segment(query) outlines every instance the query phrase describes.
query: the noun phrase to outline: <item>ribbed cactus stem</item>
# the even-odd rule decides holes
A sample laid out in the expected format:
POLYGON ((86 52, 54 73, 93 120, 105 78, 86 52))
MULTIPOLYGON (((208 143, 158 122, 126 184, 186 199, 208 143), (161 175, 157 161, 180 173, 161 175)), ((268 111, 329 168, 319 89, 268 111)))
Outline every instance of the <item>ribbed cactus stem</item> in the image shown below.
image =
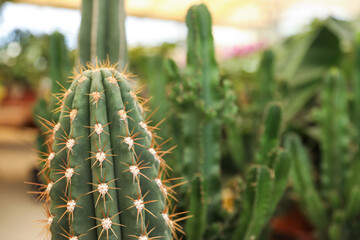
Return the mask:
POLYGON ((354 89, 354 124, 357 130, 357 133, 359 137, 360 135, 360 33, 358 33, 356 37, 356 45, 355 54, 356 52, 355 58, 354 77, 354 85, 353 83, 354 89))
POLYGON ((112 66, 103 66, 82 71, 76 76, 69 89, 65 91, 60 100, 61 112, 59 121, 56 125, 49 122, 43 123, 48 125, 52 147, 50 152, 47 156, 49 161, 45 164, 43 173, 48 178, 48 183, 41 195, 50 204, 48 219, 51 219, 50 228, 53 240, 68 239, 87 239, 91 240, 104 239, 172 239, 177 230, 182 231, 178 222, 182 218, 174 219, 181 214, 171 212, 171 198, 175 192, 169 184, 171 179, 165 180, 162 176, 166 166, 163 156, 168 151, 162 151, 155 140, 154 126, 148 125, 148 121, 143 118, 142 105, 132 89, 127 77, 112 66))
POLYGON ((258 163, 266 165, 271 168, 273 167, 278 153, 279 137, 282 119, 282 114, 281 107, 277 104, 272 104, 269 108, 265 120, 264 128, 264 132, 260 139, 260 148, 256 156, 256 159, 258 163))
POLYGON ((333 68, 329 72, 325 79, 324 86, 321 97, 322 103, 322 110, 320 118, 321 130, 321 147, 323 155, 322 154, 321 168, 322 172, 321 177, 321 182, 324 190, 324 194, 330 203, 334 208, 339 207, 340 198, 345 197, 347 191, 349 186, 345 186, 349 177, 350 161, 350 155, 348 149, 350 145, 350 135, 349 129, 350 121, 347 108, 346 83, 338 69, 333 68), (341 173, 338 169, 342 169, 341 173))
POLYGON ((259 165, 253 167, 249 170, 246 186, 246 190, 242 204, 242 213, 239 218, 237 227, 233 235, 233 240, 242 239, 257 239, 260 235, 265 225, 273 213, 286 188, 288 175, 290 170, 291 162, 288 152, 279 148, 280 130, 282 119, 282 111, 281 107, 278 103, 274 103, 269 106, 264 123, 264 131, 261 137, 260 144, 260 148, 256 157, 259 165))
POLYGON ((82 3, 82 17, 80 29, 79 41, 80 63, 85 66, 89 62, 96 65, 96 61, 101 62, 109 59, 111 63, 115 64, 116 63, 123 68, 125 67, 127 60, 127 49, 125 33, 125 21, 124 0, 84 0, 82 3))
MULTIPOLYGON (((186 72, 189 78, 189 83, 190 87, 194 88, 190 94, 194 94, 194 99, 189 101, 195 101, 190 108, 192 108, 184 118, 184 125, 190 125, 185 127, 185 138, 191 139, 198 146, 197 153, 187 154, 185 161, 189 164, 194 161, 199 162, 195 168, 193 165, 193 172, 200 172, 204 176, 202 181, 204 194, 205 199, 202 200, 210 205, 207 210, 207 220, 211 221, 216 210, 213 196, 220 193, 220 146, 219 142, 220 136, 220 126, 221 120, 215 116, 219 116, 217 109, 217 102, 221 98, 218 90, 220 83, 220 79, 219 70, 215 58, 212 31, 211 16, 207 8, 204 4, 199 4, 191 7, 188 11, 186 18, 186 22, 188 29, 187 44, 188 42, 187 65, 186 72), (207 199, 208 195, 212 197, 207 199)), ((189 225, 197 220, 189 220, 189 225)), ((194 149, 194 145, 189 144, 190 148, 194 149)), ((192 233, 189 233, 190 238, 192 233)))
POLYGON ((311 166, 311 161, 305 147, 303 146, 299 137, 295 135, 290 135, 286 137, 285 146, 287 150, 288 150, 293 161, 293 166, 290 174, 293 186, 296 192, 301 196, 301 203, 307 211, 305 212, 309 215, 310 220, 318 229, 322 230, 326 227, 328 223, 328 219, 325 207, 319 194, 316 189, 312 178, 313 176, 313 170, 311 166))
POLYGON ((259 103, 259 108, 261 109, 265 107, 268 103, 274 100, 274 96, 276 93, 276 88, 277 86, 275 81, 274 72, 274 55, 272 51, 270 50, 265 50, 263 53, 261 61, 259 67, 257 75, 258 85, 257 99, 256 99, 259 103))

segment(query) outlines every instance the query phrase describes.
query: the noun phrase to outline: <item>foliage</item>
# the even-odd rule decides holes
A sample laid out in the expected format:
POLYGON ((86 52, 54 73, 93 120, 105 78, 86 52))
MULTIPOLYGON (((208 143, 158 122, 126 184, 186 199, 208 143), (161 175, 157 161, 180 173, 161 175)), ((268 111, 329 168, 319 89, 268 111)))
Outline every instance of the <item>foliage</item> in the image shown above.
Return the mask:
MULTIPOLYGON (((168 62, 169 74, 174 85, 173 100, 178 113, 178 121, 182 131, 177 137, 180 143, 178 147, 182 155, 179 162, 183 164, 175 169, 183 169, 180 173, 189 183, 187 188, 182 188, 181 197, 185 201, 181 203, 181 207, 189 210, 194 216, 186 222, 187 239, 246 239, 258 237, 272 214, 286 186, 286 181, 290 163, 287 154, 279 152, 279 144, 281 120, 281 110, 278 104, 271 106, 259 146, 258 153, 258 163, 249 169, 244 185, 238 175, 241 170, 228 172, 221 166, 224 160, 220 147, 222 140, 221 132, 225 125, 234 121, 237 111, 235 104, 235 96, 230 82, 225 79, 221 79, 219 69, 215 59, 211 27, 211 20, 210 15, 205 5, 198 5, 190 8, 187 15, 188 37, 188 46, 187 65, 183 73, 172 62, 168 62), (245 188, 244 197, 240 198, 234 188, 241 189, 245 188), (236 195, 225 201, 229 196, 222 194, 224 190, 236 195), (234 182, 235 187, 227 186, 230 181, 234 182)), ((266 82, 271 83, 268 79, 272 77, 265 71, 260 78, 266 82)), ((242 142, 236 142, 236 129, 231 129, 235 133, 233 143, 240 150, 242 142)), ((245 169, 244 163, 238 163, 239 169, 245 169)), ((237 155, 244 154, 238 151, 237 155)))
POLYGON ((49 44, 48 36, 45 35, 37 37, 28 32, 24 32, 16 29, 2 44, 0 48, 0 78, 3 84, 7 85, 16 84, 20 85, 26 88, 36 89, 39 85, 39 80, 47 75, 48 68, 49 44))
MULTIPOLYGON (((349 105, 347 95, 347 84, 339 70, 333 68, 329 72, 325 79, 322 93, 321 94, 321 108, 316 115, 320 129, 320 136, 319 140, 321 148, 321 154, 315 157, 321 158, 320 165, 319 183, 314 182, 312 166, 311 160, 307 151, 298 136, 289 136, 286 144, 294 161, 294 166, 291 176, 295 190, 298 194, 301 202, 310 219, 316 227, 317 234, 319 239, 354 239, 358 234, 358 228, 357 219, 360 213, 360 210, 356 203, 360 200, 359 187, 359 179, 357 171, 359 164, 358 137, 359 133, 358 129, 353 134, 349 109, 349 105)), ((358 123, 354 121, 354 127, 358 123)))
MULTIPOLYGON (((188 29, 187 48, 187 63, 184 69, 178 67, 174 61, 166 59, 175 47, 169 43, 160 47, 132 49, 130 53, 130 67, 147 85, 140 100, 145 96, 152 96, 152 101, 142 110, 157 109, 152 117, 153 121, 163 125, 158 134, 165 139, 173 138, 172 143, 165 141, 161 146, 168 150, 162 152, 150 145, 143 149, 135 144, 134 161, 118 168, 130 174, 131 170, 124 170, 139 158, 150 162, 162 153, 174 152, 167 162, 177 177, 186 179, 187 184, 180 186, 178 207, 182 210, 191 210, 192 217, 184 224, 172 223, 177 228, 186 227, 187 239, 254 239, 264 236, 263 229, 274 212, 287 184, 287 178, 292 161, 291 176, 293 187, 300 197, 300 202, 316 229, 318 236, 324 239, 351 239, 357 236, 359 208, 356 203, 360 200, 359 180, 355 170, 359 167, 357 146, 359 142, 360 105, 359 62, 354 67, 353 30, 351 24, 332 18, 313 22, 309 30, 286 39, 280 45, 240 58, 235 58, 217 63, 213 43, 210 14, 204 5, 190 7, 186 20, 188 29), (309 152, 301 141, 309 140, 321 146, 321 152, 309 152), (286 149, 281 149, 281 132, 297 132, 299 136, 289 135, 286 140, 286 149), (323 75, 332 65, 342 69, 342 74, 332 69, 324 82, 323 75), (354 91, 346 91, 349 84, 354 91), (174 142, 176 149, 168 147, 174 142), (319 105, 322 110, 313 110, 319 105), (141 149, 145 157, 136 150, 141 149)), ((107 59, 124 67, 126 60, 126 46, 123 22, 115 22, 122 14, 121 1, 101 1, 85 0, 83 4, 80 38, 80 62, 83 64, 107 59)), ((136 238, 144 233, 145 220, 150 219, 148 231, 151 237, 162 236, 170 239, 171 233, 165 226, 154 224, 165 218, 159 214, 160 204, 168 201, 161 197, 158 203, 149 202, 147 206, 159 206, 151 213, 159 215, 155 221, 146 211, 141 216, 142 227, 137 227, 136 238)), ((149 120, 140 119, 143 113, 140 107, 136 108, 138 115, 126 105, 122 107, 139 124, 144 126, 141 133, 137 124, 133 129, 145 138, 154 137, 148 144, 154 143, 157 136, 149 133, 149 120)), ((121 221, 133 221, 136 214, 134 201, 134 214, 128 218, 126 214, 130 210, 118 203, 113 206, 103 204, 114 214, 124 208, 126 217, 120 214, 117 223, 121 221)), ((101 69, 101 78, 93 71, 84 73, 85 78, 95 78, 106 83, 107 69, 101 69)), ((101 146, 103 135, 93 133, 87 149, 94 152, 94 142, 101 146)), ((71 232, 69 219, 60 221, 68 234, 82 234, 81 227, 75 226, 77 233, 71 232)), ((66 133, 76 132, 69 114, 59 121, 68 121, 66 133)), ((142 189, 149 180, 141 174, 140 181, 136 178, 137 189, 142 189)), ((164 186, 171 180, 163 180, 158 187, 171 195, 174 189, 164 186)), ((113 142, 114 129, 106 138, 120 149, 126 142, 113 142)), ((97 119, 87 119, 90 127, 108 115, 95 114, 97 119)), ((57 140, 67 154, 66 159, 73 159, 72 150, 62 143, 57 140)), ((121 129, 129 134, 134 121, 130 120, 121 129)), ((92 210, 98 219, 102 219, 98 204, 92 210)), ((98 198, 91 199, 92 203, 101 197, 97 189, 89 187, 98 198)), ((88 104, 89 114, 96 113, 97 107, 88 104)), ((44 110, 47 101, 40 100, 38 110, 44 110)), ((142 195, 133 195, 133 200, 148 193, 140 191, 142 195)), ((130 101, 121 91, 121 100, 130 101)), ((52 180, 57 180, 56 172, 53 168, 52 180)), ((94 177, 90 177, 93 187, 97 184, 94 177)), ((52 210, 63 213, 64 208, 53 209, 52 210)), ((141 81, 137 78, 131 85, 136 85, 141 81)), ((142 165, 145 173, 149 170, 147 166, 142 165)), ((166 175, 166 167, 159 173, 166 175)), ((99 172, 88 167, 88 172, 99 172)), ((113 120, 107 129, 113 129, 113 120)), ((53 234, 58 234, 62 230, 56 229, 53 234)), ((122 197, 113 189, 118 199, 122 197)), ((109 199, 103 196, 105 202, 110 203, 109 199)), ((65 192, 71 192, 65 184, 65 192)), ((57 159, 58 169, 62 163, 57 159)), ((113 160, 119 156, 108 156, 113 160)), ((125 76, 116 72, 116 76, 125 76)))

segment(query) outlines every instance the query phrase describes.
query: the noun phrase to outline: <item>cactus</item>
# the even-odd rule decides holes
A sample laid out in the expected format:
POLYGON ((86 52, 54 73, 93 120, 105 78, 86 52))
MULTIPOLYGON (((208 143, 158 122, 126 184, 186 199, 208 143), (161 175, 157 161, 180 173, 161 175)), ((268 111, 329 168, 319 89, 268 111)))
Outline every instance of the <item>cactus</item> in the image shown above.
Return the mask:
POLYGON ((188 29, 187 44, 188 42, 187 62, 185 82, 180 85, 181 92, 176 93, 183 110, 182 116, 183 136, 184 140, 183 173, 191 186, 191 194, 189 206, 189 211, 199 213, 187 221, 187 232, 189 239, 198 239, 204 232, 206 225, 214 219, 217 210, 216 206, 220 204, 220 130, 221 118, 215 117, 219 110, 220 95, 218 90, 220 86, 220 79, 219 70, 215 60, 212 34, 211 33, 211 19, 210 14, 205 5, 200 5, 192 6, 188 11, 186 18, 186 22, 188 29), (198 208, 198 197, 201 198, 200 202, 204 203, 201 208, 198 208))
POLYGON ((354 124, 357 130, 358 134, 359 137, 360 135, 360 33, 358 33, 356 37, 356 42, 355 57, 356 55, 354 70, 354 80, 353 84, 354 90, 354 124))
POLYGON ((274 55, 272 51, 273 50, 265 50, 262 55, 261 61, 257 72, 258 90, 256 99, 258 103, 260 109, 264 109, 268 103, 274 100, 277 88, 274 75, 274 55))
MULTIPOLYGON (((258 158, 260 156, 255 156, 257 141, 259 137, 262 124, 262 119, 264 114, 264 110, 269 103, 277 100, 277 91, 278 86, 276 81, 274 72, 275 58, 272 49, 267 49, 262 54, 257 72, 256 82, 256 87, 253 93, 253 98, 251 98, 251 104, 247 107, 242 105, 241 118, 238 116, 235 121, 225 124, 225 130, 227 137, 228 150, 234 163, 239 171, 244 172, 247 163, 250 163, 254 158, 258 158), (242 140, 244 146, 239 146, 242 140)), ((259 163, 259 158, 255 160, 259 163)))
POLYGON ((352 239, 357 236, 357 218, 360 213, 360 209, 356 203, 360 200, 359 187, 359 179, 356 166, 359 166, 359 159, 358 154, 352 143, 357 140, 354 134, 351 133, 351 124, 348 109, 346 82, 342 76, 338 69, 334 68, 330 70, 325 79, 324 86, 321 97, 321 109, 317 116, 320 126, 320 143, 322 152, 321 157, 321 164, 320 185, 318 189, 313 181, 312 177, 309 157, 299 138, 290 135, 287 140, 287 147, 290 151, 295 163, 293 171, 292 179, 295 191, 299 193, 300 199, 304 209, 315 226, 320 239, 352 239))
POLYGON ((43 172, 47 180, 47 184, 41 186, 43 192, 37 192, 40 199, 44 200, 48 219, 45 224, 45 229, 49 229, 53 240, 68 239, 158 239, 172 239, 172 235, 176 237, 177 230, 183 232, 178 222, 187 216, 179 217, 184 213, 174 213, 171 209, 171 199, 176 197, 173 187, 168 184, 175 179, 163 179, 169 173, 163 157, 168 151, 161 150, 153 130, 158 127, 148 125, 149 119, 145 120, 143 116, 141 98, 132 90, 127 76, 106 63, 98 67, 91 67, 87 70, 79 72, 75 77, 69 89, 65 91, 60 100, 61 112, 59 120, 56 124, 46 121, 42 124, 47 125, 51 147, 45 159, 43 172))
POLYGON ((118 64, 121 68, 125 67, 127 60, 127 51, 125 33, 125 21, 124 0, 82 0, 82 16, 79 39, 79 46, 80 64, 84 66, 89 62, 96 65, 96 60, 100 62, 109 59, 112 64, 118 64))
MULTIPOLYGON (((234 202, 235 209, 231 210, 220 207, 222 199, 222 191, 227 183, 221 179, 228 179, 237 181, 238 177, 230 173, 221 171, 221 158, 220 146, 221 140, 221 131, 225 124, 233 123, 238 109, 235 104, 235 97, 229 81, 221 80, 218 67, 215 59, 213 41, 211 30, 211 15, 204 4, 192 6, 187 13, 186 21, 188 28, 188 47, 187 64, 183 78, 174 64, 169 64, 171 74, 176 86, 174 94, 181 119, 182 132, 183 166, 183 175, 188 182, 189 189, 183 189, 182 198, 186 200, 183 207, 189 210, 193 216, 186 223, 186 232, 189 240, 212 239, 247 239, 259 236, 262 230, 271 216, 286 186, 289 171, 290 161, 286 152, 279 153, 281 117, 281 107, 277 104, 271 106, 265 125, 265 131, 260 146, 258 162, 249 172, 245 194, 239 202, 239 197, 229 200, 234 202), (260 200, 253 202, 255 198, 260 200), (237 215, 241 211, 240 217, 237 215)), ((237 150, 241 149, 242 142, 236 142, 240 145, 237 150)), ((244 164, 240 160, 235 163, 239 165, 244 164)), ((240 165, 238 169, 245 168, 240 165)))
POLYGON ((265 121, 263 133, 261 137, 260 146, 256 156, 258 164, 250 168, 247 179, 246 189, 242 203, 242 212, 239 218, 237 227, 235 231, 232 239, 256 239, 261 233, 265 225, 273 213, 287 186, 287 178, 289 174, 291 163, 288 152, 279 149, 279 139, 281 123, 281 107, 277 104, 272 104, 268 110, 265 121))

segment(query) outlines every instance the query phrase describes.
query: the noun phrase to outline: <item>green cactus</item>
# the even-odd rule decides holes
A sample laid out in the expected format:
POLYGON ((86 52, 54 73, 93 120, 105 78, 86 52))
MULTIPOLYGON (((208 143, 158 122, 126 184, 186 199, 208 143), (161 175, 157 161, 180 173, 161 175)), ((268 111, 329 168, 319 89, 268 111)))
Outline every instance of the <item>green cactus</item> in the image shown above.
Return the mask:
POLYGON ((258 90, 256 94, 256 101, 258 102, 258 106, 261 110, 262 109, 267 106, 269 102, 273 101, 276 93, 277 87, 274 75, 274 55, 272 51, 273 50, 265 50, 262 55, 261 61, 257 72, 257 78, 258 90))
POLYGON ((265 225, 273 213, 285 190, 287 185, 287 179, 290 171, 291 161, 288 152, 279 149, 279 143, 281 122, 281 107, 277 104, 272 104, 269 108, 265 119, 264 128, 256 158, 259 165, 254 166, 249 170, 243 202, 241 202, 242 206, 242 212, 238 221, 238 224, 233 236, 232 240, 242 239, 246 240, 251 239, 255 239, 259 237, 265 225))
POLYGON ((82 0, 82 16, 79 39, 79 46, 80 64, 84 66, 88 63, 96 64, 96 61, 101 62, 108 60, 113 64, 117 64, 122 68, 124 68, 127 62, 127 50, 125 32, 125 19, 124 0, 82 0))
POLYGON ((354 71, 354 80, 353 84, 354 90, 354 124, 357 130, 357 135, 360 136, 360 33, 358 33, 356 39, 356 47, 355 51, 356 55, 354 71))
MULTIPOLYGON (((355 217, 360 213, 360 208, 358 203, 360 200, 360 186, 359 188, 360 181, 360 177, 356 170, 360 168, 360 151, 358 148, 354 157, 350 178, 351 183, 352 181, 352 186, 350 190, 349 195, 348 205, 346 211, 346 216, 351 219, 355 217)), ((356 130, 356 143, 360 144, 360 95, 360 37, 360 33, 357 33, 356 42, 356 55, 354 71, 354 110, 354 114, 353 124, 356 130)))
POLYGON ((328 221, 325 207, 317 190, 312 178, 314 172, 312 169, 310 160, 308 154, 299 137, 295 135, 289 135, 286 139, 285 146, 288 150, 293 160, 293 166, 290 174, 293 186, 296 192, 301 193, 301 202, 307 210, 308 215, 315 226, 319 229, 325 229, 328 221))
MULTIPOLYGON (((183 208, 188 209, 193 216, 186 223, 187 238, 191 240, 210 239, 247 239, 259 235, 274 211, 280 198, 285 190, 290 163, 287 153, 279 152, 281 117, 281 107, 276 103, 270 107, 268 116, 265 124, 264 135, 261 140, 257 165, 250 170, 245 193, 241 200, 236 196, 235 210, 229 210, 221 207, 222 197, 222 184, 227 185, 221 179, 237 179, 233 171, 229 173, 221 171, 221 156, 220 147, 222 139, 220 133, 225 124, 236 125, 235 118, 237 111, 235 103, 236 98, 232 91, 230 82, 220 79, 220 73, 215 59, 210 14, 204 4, 192 6, 189 10, 186 19, 188 30, 188 47, 187 64, 183 78, 173 63, 169 64, 171 78, 175 81, 174 95, 181 120, 182 132, 183 167, 183 175, 189 182, 188 188, 182 193, 185 200, 183 208), (253 202, 254 198, 261 198, 257 202, 253 202), (240 209, 241 204, 241 209, 240 219, 238 215, 240 209)), ((242 141, 232 141, 231 149, 241 151, 242 147, 242 141)), ((233 164, 240 169, 244 169, 244 163, 240 157, 233 164)))
POLYGON ((58 121, 60 115, 60 111, 52 111, 58 107, 57 105, 58 101, 57 96, 63 93, 70 85, 68 77, 71 73, 73 65, 69 55, 69 51, 66 46, 64 37, 61 33, 55 32, 50 37, 50 51, 49 58, 50 56, 49 65, 49 76, 52 82, 51 87, 51 92, 53 95, 50 100, 48 108, 47 107, 48 112, 52 113, 52 117, 48 120, 58 121))
POLYGON ((70 87, 61 97, 61 114, 58 123, 44 122, 47 126, 52 145, 45 161, 43 172, 47 179, 47 184, 41 186, 44 191, 38 193, 41 199, 45 200, 48 217, 45 228, 49 229, 53 240, 68 239, 144 239, 151 238, 172 239, 172 235, 176 236, 176 230, 183 232, 180 225, 176 222, 187 217, 179 217, 182 213, 172 213, 171 199, 175 193, 169 183, 172 179, 163 179, 167 172, 167 166, 162 156, 167 152, 160 149, 161 145, 157 144, 153 126, 146 125, 149 120, 144 120, 140 98, 134 93, 126 76, 107 64, 98 68, 94 68, 81 72, 75 77, 70 87))
POLYGON ((329 72, 325 79, 324 86, 321 97, 321 101, 322 105, 318 117, 320 128, 321 162, 320 187, 316 189, 311 169, 309 157, 299 138, 290 135, 287 140, 287 146, 295 162, 292 177, 294 190, 299 193, 300 199, 304 209, 315 226, 320 239, 353 239, 357 231, 356 217, 360 215, 360 209, 356 203, 360 200, 359 189, 359 179, 356 166, 359 166, 359 159, 357 151, 352 144, 356 139, 355 135, 351 132, 351 124, 348 109, 347 93, 346 82, 340 73, 338 69, 333 68, 329 72))
POLYGON ((205 226, 214 219, 215 213, 220 202, 220 127, 221 119, 215 117, 219 109, 220 95, 218 89, 220 86, 220 79, 219 70, 215 60, 213 41, 211 30, 211 17, 209 12, 205 5, 200 5, 192 6, 188 11, 186 18, 186 22, 188 29, 187 44, 188 42, 187 65, 185 72, 186 79, 181 88, 183 92, 175 94, 180 97, 179 101, 183 107, 182 121, 184 144, 185 142, 183 160, 184 164, 183 173, 192 186, 191 195, 202 196, 200 202, 207 203, 199 209, 194 201, 198 201, 197 196, 190 197, 190 212, 198 211, 202 209, 204 212, 197 214, 187 222, 187 233, 190 239, 197 239, 204 231, 205 226), (203 194, 199 195, 199 188, 201 188, 203 194), (200 180, 195 177, 197 175, 201 176, 200 180), (200 230, 197 226, 201 226, 200 230))
MULTIPOLYGON (((253 92, 253 98, 251 98, 251 104, 247 107, 242 105, 241 116, 235 117, 236 120, 226 124, 225 129, 228 148, 235 165, 239 171, 244 172, 247 164, 250 163, 254 159, 259 163, 264 157, 256 153, 256 147, 262 126, 262 119, 264 114, 264 110, 268 104, 278 99, 277 92, 278 88, 274 72, 275 59, 273 51, 271 49, 267 49, 262 54, 257 72, 255 84, 256 87, 253 92), (243 142, 242 146, 238 143, 243 142)), ((279 143, 274 142, 275 146, 279 143)), ((274 130, 275 132, 279 130, 274 130)))
POLYGON ((325 80, 324 89, 321 96, 322 104, 322 109, 320 117, 321 140, 320 138, 322 152, 321 171, 321 181, 324 197, 328 199, 331 207, 335 208, 339 207, 340 199, 346 198, 348 188, 347 190, 346 182, 348 182, 351 152, 349 150, 351 138, 349 126, 350 124, 350 120, 347 107, 348 105, 347 98, 346 83, 337 69, 331 69, 325 80), (342 168, 342 172, 338 170, 342 168))
POLYGON ((274 166, 277 155, 278 148, 279 144, 279 136, 281 125, 282 114, 280 106, 276 105, 272 105, 269 109, 269 113, 267 115, 265 122, 265 127, 264 132, 260 140, 260 148, 256 155, 256 163, 263 164, 271 168, 274 166))

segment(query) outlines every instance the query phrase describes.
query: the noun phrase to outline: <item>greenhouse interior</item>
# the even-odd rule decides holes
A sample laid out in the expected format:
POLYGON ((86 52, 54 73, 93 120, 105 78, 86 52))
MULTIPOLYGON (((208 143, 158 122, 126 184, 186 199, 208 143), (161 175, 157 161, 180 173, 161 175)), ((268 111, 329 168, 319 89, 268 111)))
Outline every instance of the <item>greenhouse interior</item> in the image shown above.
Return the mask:
POLYGON ((25 239, 78 240, 353 240, 360 239, 360 2, 352 0, 119 0, 0 0, 0 239, 15 240, 25 239))

